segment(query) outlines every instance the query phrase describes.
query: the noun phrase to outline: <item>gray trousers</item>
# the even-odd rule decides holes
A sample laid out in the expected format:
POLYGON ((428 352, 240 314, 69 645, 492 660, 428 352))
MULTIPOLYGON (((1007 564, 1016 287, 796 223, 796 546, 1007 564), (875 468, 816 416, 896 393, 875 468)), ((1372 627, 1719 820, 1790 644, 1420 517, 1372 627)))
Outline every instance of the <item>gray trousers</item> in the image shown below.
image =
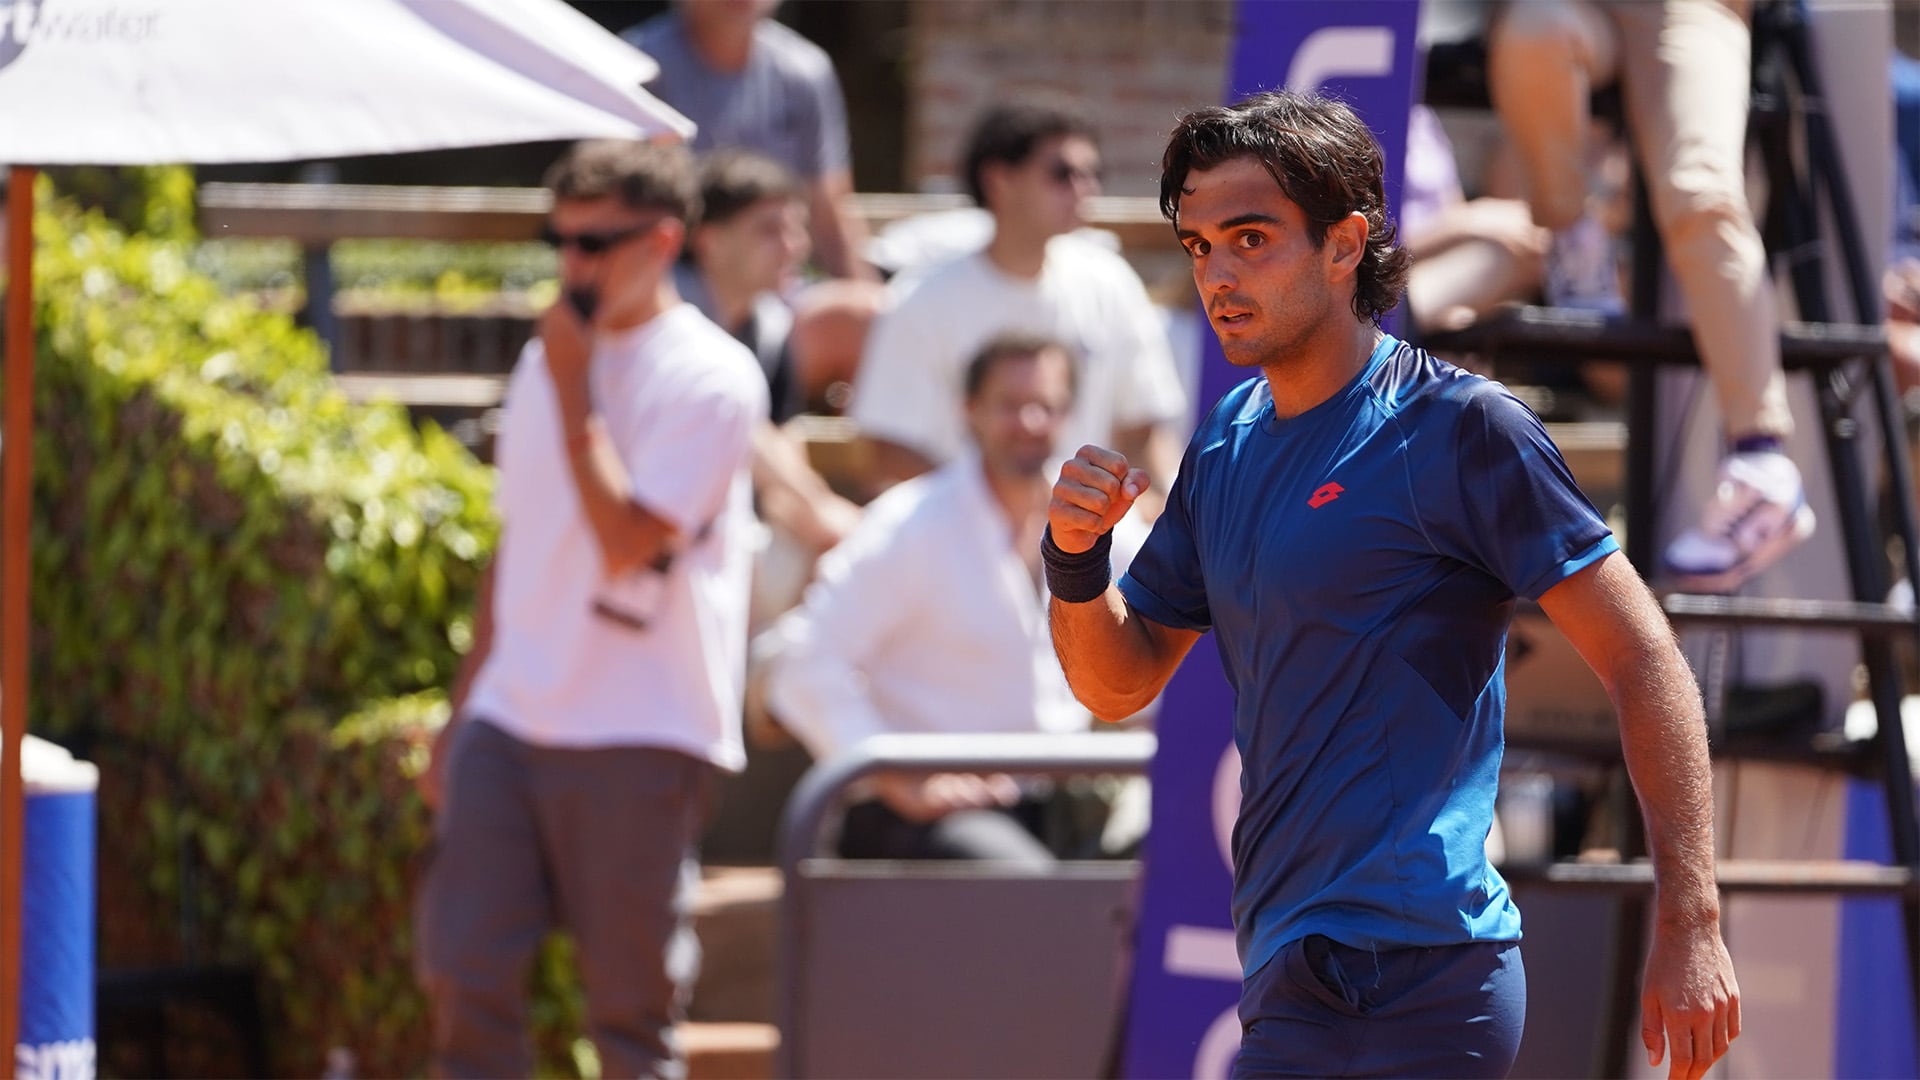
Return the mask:
POLYGON ((692 853, 713 792, 715 767, 685 754, 657 748, 554 749, 523 744, 485 721, 469 720, 455 735, 448 755, 445 795, 416 908, 417 967, 432 1013, 432 1072, 445 1077, 532 1076, 527 993, 532 962, 543 938, 556 927, 571 934, 585 996, 588 1028, 606 1076, 684 1077, 686 1063, 673 1034, 698 966, 698 949, 688 917, 688 901, 699 870, 692 853))

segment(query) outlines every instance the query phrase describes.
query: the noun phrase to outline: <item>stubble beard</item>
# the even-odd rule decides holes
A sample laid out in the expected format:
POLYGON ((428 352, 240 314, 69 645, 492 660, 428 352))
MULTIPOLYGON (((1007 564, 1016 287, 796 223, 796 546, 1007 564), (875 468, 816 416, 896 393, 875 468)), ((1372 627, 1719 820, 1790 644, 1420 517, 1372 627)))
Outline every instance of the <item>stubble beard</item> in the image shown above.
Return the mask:
POLYGON ((1238 368, 1267 370, 1286 368, 1302 350, 1310 335, 1312 324, 1304 326, 1277 327, 1256 339, 1239 341, 1231 344, 1221 340, 1222 351, 1230 363, 1238 368))

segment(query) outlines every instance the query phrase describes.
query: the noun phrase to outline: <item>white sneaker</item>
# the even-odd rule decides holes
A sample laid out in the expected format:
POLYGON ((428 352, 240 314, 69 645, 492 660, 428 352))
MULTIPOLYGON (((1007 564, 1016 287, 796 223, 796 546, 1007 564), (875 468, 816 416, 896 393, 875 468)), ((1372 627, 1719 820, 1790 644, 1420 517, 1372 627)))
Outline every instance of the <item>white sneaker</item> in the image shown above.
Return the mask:
POLYGON ((1886 598, 1886 604, 1898 613, 1911 617, 1915 614, 1915 591, 1911 581, 1903 578, 1892 586, 1886 598))
POLYGON ((1677 537, 1666 549, 1664 562, 1683 590, 1698 592, 1730 592, 1773 564, 1788 551, 1811 535, 1816 525, 1813 513, 1806 504, 1799 469, 1785 454, 1770 450, 1733 454, 1722 460, 1715 492, 1702 513, 1701 524, 1677 537))
POLYGON ((1597 312, 1611 317, 1626 312, 1612 240, 1595 216, 1588 213, 1566 228, 1553 233, 1546 261, 1545 300, 1552 307, 1597 312))

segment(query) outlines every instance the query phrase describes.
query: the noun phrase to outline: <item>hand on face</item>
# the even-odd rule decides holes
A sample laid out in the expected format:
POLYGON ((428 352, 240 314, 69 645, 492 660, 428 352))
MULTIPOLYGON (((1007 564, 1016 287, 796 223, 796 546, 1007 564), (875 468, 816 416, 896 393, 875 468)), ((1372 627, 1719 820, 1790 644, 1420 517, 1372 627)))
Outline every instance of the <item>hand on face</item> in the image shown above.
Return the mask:
POLYGON ((558 383, 586 379, 591 353, 591 328, 585 323, 568 298, 563 295, 540 316, 538 329, 550 376, 558 383))
POLYGON ((1130 467, 1125 456, 1108 449, 1090 445, 1082 447, 1062 468, 1048 507, 1049 528, 1055 545, 1069 554, 1087 551, 1125 516, 1137 498, 1151 487, 1146 471, 1130 467))
POLYGON ((557 250, 562 295, 591 295, 595 301, 590 322, 594 327, 629 326, 643 320, 639 316, 656 295, 660 280, 678 249, 679 221, 657 210, 635 210, 610 196, 592 199, 556 201, 544 237, 557 250))

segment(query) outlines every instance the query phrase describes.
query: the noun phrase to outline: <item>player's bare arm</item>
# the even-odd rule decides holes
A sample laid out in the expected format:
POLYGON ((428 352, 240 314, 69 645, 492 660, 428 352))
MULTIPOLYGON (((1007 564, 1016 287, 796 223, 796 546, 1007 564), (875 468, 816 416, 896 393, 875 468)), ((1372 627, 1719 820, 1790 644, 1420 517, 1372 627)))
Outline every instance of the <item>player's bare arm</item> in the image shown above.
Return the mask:
MULTIPOLYGON (((1080 603, 1056 595, 1049 602, 1051 637, 1070 686, 1082 704, 1101 720, 1116 721, 1136 713, 1157 696, 1200 634, 1159 624, 1134 612, 1111 582, 1100 595, 1080 603)), ((1116 451, 1085 445, 1063 466, 1048 505, 1049 531, 1055 546, 1068 555, 1090 554, 1150 485, 1148 476, 1116 451)))
POLYGON ((1642 808, 1656 876, 1656 917, 1643 985, 1642 1037, 1652 1065, 1668 1058, 1670 1077, 1700 1078, 1740 1032, 1739 990, 1721 934, 1713 839, 1712 780, 1700 693, 1663 613, 1626 558, 1616 552, 1560 583, 1541 597, 1542 607, 1602 681, 1618 712, 1626 763, 1642 808))

